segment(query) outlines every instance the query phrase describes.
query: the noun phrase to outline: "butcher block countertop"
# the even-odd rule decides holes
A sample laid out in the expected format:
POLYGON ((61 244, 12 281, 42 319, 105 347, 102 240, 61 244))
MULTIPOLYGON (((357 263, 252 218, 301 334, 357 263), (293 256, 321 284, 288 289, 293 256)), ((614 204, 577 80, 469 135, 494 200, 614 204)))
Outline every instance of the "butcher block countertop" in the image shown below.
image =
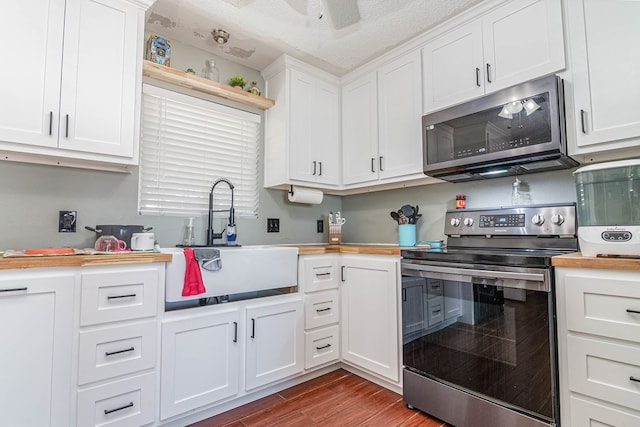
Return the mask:
POLYGON ((289 245, 298 247, 298 255, 305 255, 335 253, 368 254, 371 255, 385 255, 400 256, 401 250, 408 249, 415 249, 415 247, 401 247, 397 245, 367 244, 345 244, 337 245, 319 244, 317 245, 289 245))
POLYGON ((640 271, 640 258, 606 257, 587 257, 578 252, 576 253, 554 256, 552 259, 552 265, 558 267, 585 268, 601 269, 620 270, 631 270, 640 271))
POLYGON ((0 270, 35 268, 93 266, 100 266, 160 262, 166 262, 171 261, 172 255, 168 253, 146 252, 124 252, 116 254, 69 255, 51 256, 21 256, 0 258, 0 270))

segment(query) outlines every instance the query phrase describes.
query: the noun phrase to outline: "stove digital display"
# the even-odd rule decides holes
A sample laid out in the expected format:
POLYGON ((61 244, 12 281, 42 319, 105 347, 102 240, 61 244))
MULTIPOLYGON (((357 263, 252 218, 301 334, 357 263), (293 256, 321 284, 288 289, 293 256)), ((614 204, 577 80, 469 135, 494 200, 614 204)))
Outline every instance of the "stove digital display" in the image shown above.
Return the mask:
POLYGON ((503 214, 501 215, 481 215, 479 218, 479 227, 482 228, 509 227, 525 227, 525 214, 503 214))

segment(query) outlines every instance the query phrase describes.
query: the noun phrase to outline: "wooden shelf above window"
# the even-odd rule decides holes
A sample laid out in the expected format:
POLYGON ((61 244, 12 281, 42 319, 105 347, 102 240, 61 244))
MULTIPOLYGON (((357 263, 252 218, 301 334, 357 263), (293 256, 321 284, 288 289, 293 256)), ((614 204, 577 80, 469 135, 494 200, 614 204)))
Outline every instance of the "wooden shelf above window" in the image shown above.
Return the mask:
POLYGON ((143 65, 143 75, 152 78, 169 83, 226 99, 264 110, 271 108, 275 105, 275 101, 264 97, 252 94, 241 89, 232 87, 224 84, 213 81, 182 71, 144 60, 143 65))

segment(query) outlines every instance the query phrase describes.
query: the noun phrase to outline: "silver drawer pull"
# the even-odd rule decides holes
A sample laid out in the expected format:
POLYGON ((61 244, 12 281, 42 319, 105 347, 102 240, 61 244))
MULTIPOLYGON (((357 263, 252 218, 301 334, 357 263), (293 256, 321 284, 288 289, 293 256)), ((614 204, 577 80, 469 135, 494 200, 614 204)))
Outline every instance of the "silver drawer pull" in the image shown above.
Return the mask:
POLYGON ((329 307, 321 309, 316 309, 316 312, 323 312, 331 310, 331 308, 329 307))
POLYGON ((320 350, 325 349, 331 347, 331 344, 326 344, 326 345, 318 347, 315 348, 318 350, 320 350))
POLYGON ((25 287, 19 287, 21 288, 16 288, 0 289, 0 293, 21 292, 27 292, 29 288, 25 287))
POLYGON ((133 294, 129 294, 112 296, 107 296, 107 298, 108 300, 113 299, 132 298, 137 296, 134 292, 133 294))
POLYGON ((126 409, 134 406, 133 402, 130 402, 130 403, 121 407, 109 410, 105 409, 104 412, 105 415, 111 414, 111 413, 126 409))
POLYGON ((640 310, 628 309, 626 309, 626 312, 634 314, 640 314, 640 310))
POLYGON ((639 382, 640 382, 640 378, 635 378, 634 376, 630 376, 629 379, 630 381, 639 382))
POLYGON ((105 356, 110 356, 123 353, 128 352, 134 351, 136 349, 133 347, 129 347, 131 348, 116 351, 110 352, 105 352, 105 356))

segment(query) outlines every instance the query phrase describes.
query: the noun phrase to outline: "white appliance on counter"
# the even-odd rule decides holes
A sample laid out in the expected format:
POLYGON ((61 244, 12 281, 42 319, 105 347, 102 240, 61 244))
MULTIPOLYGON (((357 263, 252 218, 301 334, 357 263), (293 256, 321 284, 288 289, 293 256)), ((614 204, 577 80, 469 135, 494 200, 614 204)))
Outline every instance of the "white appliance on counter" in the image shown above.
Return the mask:
POLYGON ((588 256, 608 255, 621 256, 640 256, 640 159, 625 160, 591 165, 579 168, 574 173, 577 195, 578 233, 580 249, 583 255, 588 256))
POLYGON ((182 248, 161 248, 161 252, 172 253, 172 261, 167 263, 166 270, 166 283, 165 302, 176 302, 223 296, 251 292, 297 286, 297 272, 298 252, 296 247, 252 246, 228 247, 202 248, 207 258, 200 257, 195 249, 202 277, 206 292, 198 295, 182 296, 185 277, 186 261, 182 248))

